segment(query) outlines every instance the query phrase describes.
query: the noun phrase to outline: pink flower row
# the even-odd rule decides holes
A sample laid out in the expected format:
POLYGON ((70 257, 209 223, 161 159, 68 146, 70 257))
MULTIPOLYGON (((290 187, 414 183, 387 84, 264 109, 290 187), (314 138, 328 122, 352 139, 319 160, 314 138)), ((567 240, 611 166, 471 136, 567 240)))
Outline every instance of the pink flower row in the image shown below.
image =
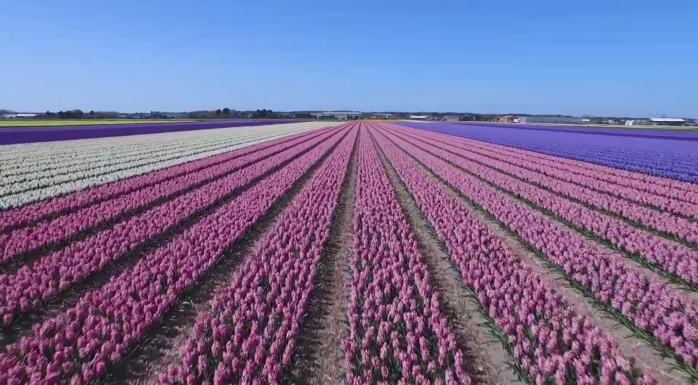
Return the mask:
MULTIPOLYGON (((70 214, 64 215, 52 220, 41 222, 32 227, 16 229, 10 233, 0 234, 0 249, 2 253, 0 257, 0 263, 10 260, 14 255, 47 246, 68 238, 86 229, 97 226, 130 211, 143 207, 147 207, 157 200, 176 194, 198 184, 214 180, 229 172, 242 168, 267 157, 306 142, 307 136, 283 142, 265 149, 238 156, 233 159, 167 180, 81 209, 70 214)), ((328 132, 324 130, 322 135, 315 137, 315 144, 318 137, 326 137, 328 132)))
MULTIPOLYGON (((568 164, 559 158, 528 151, 462 138, 453 141, 453 136, 408 129, 404 131, 433 139, 484 155, 496 158, 550 175, 563 180, 578 183, 622 197, 646 204, 655 206, 679 214, 698 217, 698 187, 684 182, 674 181, 661 184, 620 176, 604 171, 584 168, 588 163, 573 161, 578 164, 568 164), (676 187, 677 183, 683 187, 676 187)), ((669 179, 659 178, 663 182, 669 179)), ((648 176, 643 174, 636 175, 648 176)))
POLYGON ((93 188, 35 203, 19 208, 0 212, 0 232, 4 232, 11 228, 25 225, 50 215, 76 209, 97 203, 115 196, 127 193, 180 176, 196 172, 202 169, 230 161, 239 157, 277 146, 285 142, 317 136, 319 132, 311 132, 292 135, 253 146, 171 167, 150 173, 110 183, 93 188))
POLYGON ((694 303, 683 298, 681 294, 664 283, 656 281, 645 274, 643 270, 626 264, 621 256, 604 252, 572 229, 556 224, 554 220, 511 197, 460 171, 448 163, 397 137, 388 134, 390 139, 475 203, 503 223, 524 241, 545 255, 549 261, 564 271, 570 279, 587 290, 597 300, 611 307, 619 314, 633 322, 635 326, 655 337, 675 353, 675 357, 694 369, 698 368, 698 335, 697 331, 698 309, 694 303))
POLYGON ((682 237, 693 242, 698 241, 698 225, 682 217, 698 217, 698 204, 686 202, 692 196, 689 192, 656 186, 665 193, 657 194, 640 191, 635 188, 621 186, 591 177, 549 166, 532 156, 511 156, 496 150, 486 143, 476 145, 452 142, 447 136, 423 135, 416 131, 408 133, 410 137, 418 139, 481 162, 500 168, 500 164, 512 168, 517 175, 525 178, 561 193, 567 194, 576 199, 584 200, 591 204, 627 217, 638 222, 653 226, 658 230, 669 232, 679 232, 682 237), (648 205, 660 208, 667 212, 661 212, 641 205, 648 205))
MULTIPOLYGON (((617 218, 597 212, 582 205, 565 199, 545 190, 519 180, 467 159, 468 155, 461 157, 430 144, 402 136, 406 141, 456 165, 465 169, 483 179, 507 190, 549 211, 582 229, 592 233, 629 253, 638 255, 645 260, 657 265, 661 270, 676 275, 690 284, 698 283, 698 253, 690 248, 681 244, 632 226, 617 218)), ((503 171, 510 171, 511 166, 502 165, 503 171)))
POLYGON ((345 138, 276 222, 262 245, 247 261, 242 269, 234 277, 230 287, 214 298, 211 311, 199 314, 194 331, 181 352, 181 365, 171 367, 161 375, 161 383, 168 384, 180 383, 191 384, 213 383, 218 384, 263 382, 271 384, 278 383, 292 356, 302 317, 304 316, 313 287, 315 274, 329 236, 332 217, 339 197, 358 129, 356 124, 350 134, 345 138))
POLYGON ((463 354, 457 347, 455 337, 440 309, 439 293, 430 286, 428 271, 413 234, 397 200, 395 192, 365 127, 360 134, 354 229, 354 248, 351 262, 352 268, 351 300, 349 318, 350 336, 346 344, 347 383, 353 385, 373 383, 387 384, 400 377, 399 383, 434 384, 454 383, 468 384, 472 381, 466 372, 463 354))
POLYGON ((202 220, 166 245, 145 256, 130 270, 114 278, 102 288, 87 294, 72 308, 54 318, 35 326, 32 334, 9 346, 6 353, 0 355, 0 383, 13 384, 37 383, 54 384, 69 382, 73 385, 86 384, 106 376, 107 366, 119 361, 133 343, 141 339, 148 328, 158 323, 169 308, 176 303, 178 296, 207 272, 230 246, 239 240, 294 184, 340 140, 340 135, 335 135, 255 186, 202 220))
POLYGON ((24 266, 15 273, 0 275, 0 311, 1 323, 6 325, 12 322, 18 314, 23 313, 40 308, 47 300, 93 273, 104 269, 148 239, 156 238, 194 213, 211 205, 236 189, 248 184, 276 167, 333 136, 339 136, 338 131, 331 131, 279 153, 174 199, 130 219, 78 242, 73 243, 64 249, 43 257, 30 266, 24 266))
MULTIPOLYGON (((430 223, 448 248, 451 259, 458 268, 464 284, 477 295, 483 313, 490 317, 502 331, 513 348, 513 357, 519 368, 529 374, 534 383, 544 383, 548 376, 554 376, 558 385, 571 380, 567 376, 569 371, 575 371, 578 384, 609 384, 615 381, 620 383, 632 381, 635 376, 630 362, 620 354, 615 343, 594 326, 587 317, 575 314, 565 299, 551 288, 543 278, 535 274, 496 237, 466 206, 439 187, 434 179, 418 168, 415 163, 376 129, 383 126, 375 126, 372 133, 430 223)), ((646 375, 642 379, 642 383, 649 384, 657 383, 654 379, 646 375)))

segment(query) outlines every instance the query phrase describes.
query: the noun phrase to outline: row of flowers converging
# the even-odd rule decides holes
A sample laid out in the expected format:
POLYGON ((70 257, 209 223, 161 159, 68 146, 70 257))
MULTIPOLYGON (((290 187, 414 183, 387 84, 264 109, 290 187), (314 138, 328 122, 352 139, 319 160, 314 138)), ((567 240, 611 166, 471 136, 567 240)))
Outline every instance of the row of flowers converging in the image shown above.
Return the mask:
POLYGON ((575 230, 559 225, 556 221, 517 199, 438 157, 411 143, 388 128, 385 133, 393 142, 408 152, 466 197, 508 228, 569 280, 577 288, 612 315, 635 330, 637 334, 651 343, 659 350, 673 357, 681 368, 695 379, 698 366, 698 335, 695 331, 698 317, 698 307, 679 292, 660 280, 656 280, 642 269, 634 267, 624 261, 622 256, 601 251, 575 230))
POLYGON ((359 142, 355 216, 354 221, 354 246, 351 260, 352 278, 349 311, 349 339, 344 348, 348 383, 354 385, 372 383, 386 384, 397 378, 400 384, 415 383, 420 384, 471 383, 470 376, 466 373, 463 353, 457 345, 455 337, 440 309, 439 293, 430 285, 428 272, 424 257, 418 250, 417 243, 399 204, 394 190, 367 131, 363 129, 359 142))
MULTIPOLYGON (((55 159, 44 159, 43 153, 32 154, 27 162, 31 164, 47 164, 48 169, 37 171, 23 171, 18 174, 0 178, 0 209, 4 209, 16 207, 80 190, 167 168, 176 165, 209 157, 295 133, 322 128, 332 124, 318 123, 299 123, 291 125, 275 126, 263 131, 248 129, 222 131, 215 134, 203 134, 202 138, 176 141, 166 148, 158 150, 158 142, 150 142, 135 150, 130 150, 128 145, 115 143, 110 152, 97 152, 85 158, 78 156, 76 160, 59 147, 55 151, 60 155, 55 159), (107 161, 101 161, 106 157, 107 161)), ((2 167, 12 167, 16 160, 3 160, 2 167)), ((26 152, 31 153, 31 148, 27 148, 26 152)))
POLYGON ((0 233, 19 227, 23 227, 47 218, 67 213, 117 197, 144 188, 182 176, 205 170, 209 168, 235 159, 282 143, 289 139, 304 137, 308 133, 300 133, 267 141, 257 144, 248 143, 242 144, 242 148, 224 152, 220 154, 155 171, 72 193, 67 195, 55 197, 14 209, 10 209, 0 212, 0 233))
POLYGON ((45 379, 47 384, 56 384, 67 380, 74 384, 88 383, 105 376, 108 366, 118 362, 135 342, 142 338, 150 326, 159 322, 167 310, 176 303, 178 296, 198 281, 223 255, 228 248, 239 240, 304 175, 343 138, 349 133, 346 127, 289 163, 198 222, 165 245, 141 257, 132 269, 112 278, 105 286, 88 293, 74 306, 55 317, 36 325, 32 334, 7 347, 7 352, 0 355, 0 383, 10 384, 37 383, 45 379))
MULTIPOLYGON (((0 314, 3 324, 8 325, 19 315, 41 307, 48 300, 58 293, 66 290, 90 275, 107 267, 148 240, 156 239, 197 212, 204 210, 239 189, 253 182, 286 162, 311 149, 328 138, 339 133, 331 130, 304 142, 303 138, 289 140, 296 145, 290 147, 282 143, 267 149, 279 151, 277 147, 286 149, 265 159, 266 150, 237 158, 233 162, 240 160, 241 164, 228 164, 227 167, 234 171, 228 175, 153 208, 78 242, 71 243, 67 247, 44 256, 30 266, 26 265, 14 273, 0 274, 0 314), (242 164, 248 164, 246 168, 238 168, 242 164)), ((43 233, 43 239, 50 238, 51 232, 43 233)), ((120 210, 123 206, 115 206, 115 210, 120 210)), ((62 222, 61 217, 55 221, 62 222)), ((54 233, 61 230, 59 226, 54 233)), ((80 218, 86 221, 90 218, 80 218)))
MULTIPOLYGON (((656 382, 650 377, 637 378, 629 361, 620 354, 614 342, 593 326, 588 318, 574 313, 569 303, 549 286, 544 278, 537 276, 488 229, 463 203, 442 189, 432 177, 422 170, 404 153, 383 134, 384 130, 373 128, 372 133, 427 220, 447 247, 452 262, 459 272, 463 282, 477 300, 482 312, 496 324, 502 342, 515 361, 519 372, 530 383, 544 383, 553 375, 556 384, 573 383, 585 384, 604 383, 656 382)), ((448 165, 442 165, 439 173, 455 173, 448 165)))
MULTIPOLYGON (((472 174, 506 190, 561 218, 575 227, 592 234, 620 249, 650 264, 655 265, 657 269, 674 276, 690 285, 698 284, 698 251, 686 246, 650 232, 630 225, 621 219, 610 215, 606 215, 531 184, 509 175, 523 175, 522 179, 534 178, 520 170, 493 162, 483 163, 469 160, 472 156, 467 151, 454 148, 447 150, 448 146, 442 144, 438 146, 432 145, 428 139, 424 141, 405 136, 405 140, 419 148, 430 152, 458 166, 468 170, 472 174)), ((672 226, 670 218, 662 222, 665 229, 678 236, 682 236, 692 241, 698 238, 695 223, 686 221, 684 226, 672 226)), ((631 217, 643 207, 633 206, 619 211, 617 215, 624 214, 631 217)), ((578 196, 581 199, 594 202, 593 197, 578 196)), ((643 226, 653 227, 651 222, 641 222, 643 226)), ((551 185, 551 178, 540 183, 551 185)))
POLYGON ((674 180, 672 184, 685 186, 698 183, 698 171, 695 166, 698 162, 698 155, 695 135, 689 133, 665 132, 660 138, 649 135, 619 135, 600 132, 596 129, 586 130, 582 133, 560 131, 556 129, 501 127, 488 125, 430 124, 422 124, 406 123, 408 125, 422 129, 496 144, 549 155, 553 158, 569 159, 582 163, 598 165, 599 169, 615 169, 612 175, 627 174, 641 175, 644 180, 655 179, 674 180))
MULTIPOLYGON (((546 160, 539 154, 513 149, 506 150, 495 145, 459 138, 446 140, 437 134, 424 132, 420 138, 454 146, 458 149, 468 151, 460 153, 472 156, 486 163, 505 163, 522 172, 528 171, 530 175, 538 175, 548 177, 545 181, 536 178, 535 183, 551 182, 556 184, 547 187, 566 193, 576 193, 575 198, 584 194, 591 195, 596 203, 604 204, 603 209, 611 207, 605 201, 611 198, 614 206, 630 204, 624 207, 650 206, 655 212, 667 211, 662 218, 673 222, 681 217, 698 218, 698 190, 695 185, 682 184, 678 186, 666 185, 613 175, 606 172, 586 169, 580 165, 568 165, 559 161, 546 160), (675 214, 679 217, 668 215, 675 214)), ((645 218, 651 214, 644 214, 645 218)))
MULTIPOLYGON (((20 209, 6 212, 15 221, 4 230, 27 235, 13 250, 27 251, 98 225, 100 214, 112 218, 157 201, 176 197, 65 249, 48 255, 13 274, 0 275, 0 288, 8 299, 3 310, 5 325, 93 273, 102 270, 146 240, 156 238, 183 221, 257 182, 165 245, 143 256, 133 268, 82 298, 74 307, 36 326, 32 335, 9 347, 0 357, 0 383, 69 382, 79 384, 99 379, 176 303, 178 296, 198 281, 291 187, 336 144, 336 148, 280 218, 258 253, 248 258, 229 288, 215 299, 212 311, 199 315, 194 334, 180 353, 183 364, 171 367, 161 378, 163 382, 210 383, 244 382, 253 378, 277 383, 289 362, 313 286, 313 278, 329 234, 329 228, 357 133, 355 127, 299 135, 155 173, 85 192, 74 201, 54 199, 38 217, 20 209), (23 225, 75 209, 73 220, 86 222, 56 233, 45 229, 47 240, 39 243, 23 225)), ((575 314, 564 300, 511 253, 460 202, 447 194, 402 151, 408 152, 469 199, 510 228, 591 297, 654 338, 655 346, 668 350, 687 370, 696 369, 695 307, 670 288, 590 246, 586 240, 505 193, 512 190, 519 199, 523 194, 513 186, 526 186, 515 175, 535 176, 502 160, 495 163, 493 153, 447 144, 441 136, 398 130, 386 125, 369 130, 448 249, 465 283, 504 336, 503 341, 523 375, 541 384, 552 377, 559 383, 656 383, 652 377, 640 375, 620 353, 614 343, 582 316, 575 314)), ((353 384, 387 381, 396 377, 419 383, 470 383, 462 354, 440 309, 438 293, 429 285, 425 264, 368 132, 363 129, 359 136, 357 198, 349 324, 351 333, 345 347, 348 380, 353 384)), ((71 225, 69 214, 35 228, 56 229, 71 225)), ((567 201, 538 188, 545 197, 567 201)), ((542 207, 546 201, 532 197, 529 201, 542 207)), ((561 206, 555 200, 550 212, 561 206)))
POLYGON ((330 234, 331 221, 340 196, 352 151, 357 137, 358 127, 354 126, 351 131, 277 220, 263 242, 234 276, 229 286, 214 298, 210 311, 201 313, 197 319, 193 334, 187 341, 180 354, 182 364, 170 366, 161 376, 161 384, 182 383, 191 384, 210 383, 218 384, 233 383, 251 383, 255 380, 271 384, 280 382, 284 368, 290 364, 302 318, 306 311, 314 285, 314 278, 330 234))
MULTIPOLYGON (((288 140, 281 140, 277 143, 262 149, 255 146, 253 150, 236 151, 220 157, 228 159, 221 162, 221 158, 206 167, 193 167, 189 164, 170 169, 166 172, 150 174, 143 177, 108 185, 103 188, 91 190, 91 196, 98 199, 80 199, 82 194, 75 194, 70 198, 62 199, 68 207, 84 207, 58 217, 40 222, 33 226, 18 228, 0 235, 0 248, 3 252, 0 263, 5 262, 17 254, 44 247, 74 236, 84 229, 92 228, 137 209, 150 208, 155 211, 154 203, 186 192, 226 176, 235 171, 240 170, 273 155, 293 148, 304 149, 316 143, 318 137, 327 133, 315 134, 310 133, 288 140), (110 198, 99 202, 105 195, 110 198), (172 173, 178 176, 171 177, 172 173)), ((17 210, 18 215, 7 221, 6 226, 10 226, 12 219, 20 223, 26 223, 37 216, 43 206, 53 210, 56 205, 48 201, 37 205, 38 210, 17 210)), ((11 217, 14 212, 5 212, 0 216, 11 217)))

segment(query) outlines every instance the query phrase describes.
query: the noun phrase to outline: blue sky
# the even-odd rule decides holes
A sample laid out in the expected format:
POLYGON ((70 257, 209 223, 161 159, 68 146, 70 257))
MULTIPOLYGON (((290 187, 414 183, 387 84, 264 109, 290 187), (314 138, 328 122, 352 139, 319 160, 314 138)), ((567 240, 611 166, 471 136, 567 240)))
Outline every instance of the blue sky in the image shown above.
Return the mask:
POLYGON ((0 108, 28 111, 71 109, 132 111, 155 110, 172 111, 216 108, 293 110, 308 109, 404 110, 550 113, 642 116, 698 116, 698 2, 694 0, 586 0, 582 1, 540 0, 419 1, 367 0, 340 1, 300 0, 289 1, 183 0, 57 1, 26 0, 5 2, 0 10, 0 108))

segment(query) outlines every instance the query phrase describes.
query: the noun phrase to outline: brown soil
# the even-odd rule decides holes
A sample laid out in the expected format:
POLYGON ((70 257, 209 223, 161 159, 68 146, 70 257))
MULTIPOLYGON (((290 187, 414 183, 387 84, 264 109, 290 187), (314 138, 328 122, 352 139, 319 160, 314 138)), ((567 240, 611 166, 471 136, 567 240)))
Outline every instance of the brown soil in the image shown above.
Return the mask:
MULTIPOLYGON (((588 317, 594 326, 602 330, 606 336, 614 340, 623 356, 635 362, 635 365, 656 378, 660 384, 669 384, 674 385, 691 383, 681 372, 674 370, 671 364, 672 360, 662 358, 656 350, 634 335, 631 330, 620 324, 609 315, 594 309, 587 299, 574 289, 568 286, 566 279, 560 274, 544 266, 541 260, 532 252, 526 249, 515 236, 480 209, 476 208, 466 201, 471 210, 490 231, 504 241, 504 244, 532 269, 533 273, 547 281, 550 286, 564 297, 576 313, 588 317)), ((421 164, 417 163, 419 167, 434 177, 443 189, 457 198, 461 199, 460 195, 444 183, 421 164)), ((608 253, 614 253, 599 243, 592 243, 595 248, 601 252, 608 253)), ((639 265, 618 255, 618 258, 631 265, 639 268, 639 265)), ((649 273, 658 279, 664 280, 654 273, 649 273)), ((559 223, 555 223, 556 226, 564 226, 559 223)))
POLYGON ((350 255, 353 245, 353 228, 359 139, 357 139, 344 183, 342 194, 334 215, 328 244, 316 276, 316 286, 311 304, 298 340, 294 367, 291 371, 294 384, 333 385, 343 382, 345 371, 343 346, 348 333, 343 323, 346 319, 351 283, 350 255))
POLYGON ((431 283, 442 295, 442 311, 452 325, 451 329, 455 332, 459 345, 471 364, 470 371, 476 384, 522 384, 516 374, 510 367, 511 360, 499 342, 495 341, 483 324, 485 320, 479 312, 477 304, 470 297, 463 286, 461 278, 451 263, 449 255, 441 249, 440 242, 429 233, 431 226, 423 216, 416 203, 380 147, 376 143, 376 148, 395 190, 400 204, 414 233, 430 273, 431 283))

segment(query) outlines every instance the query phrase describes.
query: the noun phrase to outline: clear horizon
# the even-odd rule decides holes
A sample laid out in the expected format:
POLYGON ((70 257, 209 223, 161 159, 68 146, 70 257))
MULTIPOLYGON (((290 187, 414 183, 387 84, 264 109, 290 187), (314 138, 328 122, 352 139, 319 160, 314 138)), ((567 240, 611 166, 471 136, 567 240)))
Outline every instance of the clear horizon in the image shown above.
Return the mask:
POLYGON ((219 0, 192 3, 179 0, 139 2, 131 0, 97 6, 84 0, 69 0, 59 3, 44 1, 7 3, 0 14, 0 33, 7 38, 0 70, 4 75, 0 108, 16 111, 101 110, 125 112, 156 111, 187 111, 226 107, 238 110, 270 109, 277 111, 307 110, 412 111, 546 114, 643 117, 698 117, 698 106, 693 95, 698 87, 695 18, 698 2, 679 0, 670 3, 618 0, 612 4, 599 0, 572 4, 543 0, 522 3, 510 0, 495 3, 446 1, 426 6, 423 2, 403 1, 329 3, 312 0, 293 2, 261 1, 250 4, 232 4, 219 0))

